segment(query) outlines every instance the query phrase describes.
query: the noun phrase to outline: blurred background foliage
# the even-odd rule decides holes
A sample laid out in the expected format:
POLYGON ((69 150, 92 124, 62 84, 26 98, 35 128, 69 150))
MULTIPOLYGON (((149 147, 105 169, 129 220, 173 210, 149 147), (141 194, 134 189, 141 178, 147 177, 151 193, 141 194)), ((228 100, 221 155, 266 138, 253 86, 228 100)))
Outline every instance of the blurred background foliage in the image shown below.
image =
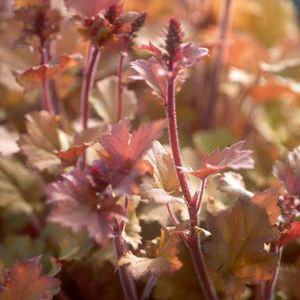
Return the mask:
MULTIPOLYGON (((137 39, 136 44, 152 42, 159 43, 168 18, 174 15, 183 22, 187 38, 209 48, 211 55, 189 72, 187 80, 177 97, 179 128, 185 161, 190 165, 196 164, 204 153, 229 145, 238 140, 246 139, 249 147, 255 152, 256 169, 243 174, 248 188, 252 191, 262 190, 276 184, 272 171, 274 161, 284 158, 287 151, 300 144, 300 36, 297 6, 300 10, 300 0, 234 0, 231 28, 228 37, 225 59, 214 115, 210 115, 207 88, 210 68, 215 59, 219 41, 219 30, 218 23, 223 0, 125 0, 126 10, 148 11, 149 18, 145 27, 137 39)), ((41 254, 45 255, 44 267, 48 270, 57 268, 57 262, 49 258, 55 256, 63 266, 59 276, 64 278, 63 290, 67 290, 69 299, 121 299, 120 288, 115 269, 111 246, 99 250, 84 234, 78 235, 56 225, 43 225, 42 234, 35 219, 47 214, 44 204, 43 184, 51 179, 51 175, 41 175, 27 166, 18 151, 17 139, 25 130, 25 113, 40 109, 41 90, 25 91, 15 80, 12 71, 25 69, 39 63, 39 56, 29 46, 20 42, 21 22, 3 9, 0 24, 0 151, 2 155, 0 161, 0 265, 10 266, 17 260, 41 254)), ((181 256, 184 266, 180 271, 160 280, 154 292, 154 299, 199 299, 199 289, 191 270, 190 263, 186 250, 182 249, 181 256)), ((78 66, 62 73, 55 79, 60 101, 57 105, 69 122, 66 126, 67 133, 72 120, 78 120, 82 69, 82 61, 78 66)), ((60 0, 52 0, 53 4, 65 18, 60 21, 60 31, 52 45, 52 56, 56 57, 63 53, 86 53, 86 43, 79 34, 60 0)), ((143 83, 131 81, 132 70, 126 67, 125 74, 129 89, 136 92, 133 106, 137 111, 135 122, 150 121, 164 116, 162 106, 143 83)), ((300 299, 297 285, 287 284, 290 278, 299 278, 300 244, 294 243, 287 247, 283 256, 284 265, 279 287, 283 299, 300 299), (291 269, 292 264, 299 267, 291 269)), ((111 42, 104 49, 96 76, 95 98, 102 102, 100 87, 106 77, 116 74, 120 47, 119 42, 111 42)), ((160 230, 157 221, 150 218, 141 222, 143 239, 151 239, 160 230)), ((107 106, 99 104, 95 103, 92 117, 95 123, 103 121, 109 114, 107 106)), ((133 47, 127 62, 145 55, 133 47)), ((17 5, 30 5, 30 1, 18 0, 17 5)), ((211 197, 216 196, 212 188, 207 191, 211 197)))

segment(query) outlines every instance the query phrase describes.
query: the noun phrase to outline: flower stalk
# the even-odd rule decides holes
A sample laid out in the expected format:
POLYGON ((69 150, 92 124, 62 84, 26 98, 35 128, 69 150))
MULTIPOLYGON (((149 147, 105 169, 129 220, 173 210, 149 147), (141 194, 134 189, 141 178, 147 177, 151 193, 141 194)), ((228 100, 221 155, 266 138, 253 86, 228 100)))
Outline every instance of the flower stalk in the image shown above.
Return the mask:
POLYGON ((208 93, 207 97, 208 101, 208 105, 206 117, 205 124, 207 128, 211 128, 214 124, 215 120, 215 116, 220 82, 224 67, 224 61, 225 51, 227 47, 227 38, 229 31, 233 5, 233 0, 223 0, 223 7, 220 18, 219 25, 220 30, 219 33, 219 45, 216 56, 215 60, 213 63, 210 71, 208 93))
MULTIPOLYGON (((185 198, 189 213, 191 226, 191 233, 188 241, 187 241, 194 265, 200 284, 207 299, 212 300, 217 300, 218 298, 215 290, 209 277, 201 247, 199 237, 195 231, 195 227, 198 226, 199 219, 198 218, 197 202, 202 203, 204 192, 200 192, 200 198, 198 201, 194 201, 189 188, 186 177, 182 170, 183 165, 181 156, 178 132, 176 110, 175 87, 175 80, 174 76, 170 75, 168 82, 167 97, 166 101, 167 107, 166 106, 167 113, 169 134, 169 138, 173 155, 174 163, 176 167, 177 174, 183 194, 185 198)), ((170 60, 169 65, 169 74, 174 74, 173 73, 174 64, 171 58, 170 60)), ((205 187, 205 182, 204 180, 202 190, 204 191, 205 187)))
POLYGON ((94 82, 96 70, 101 55, 101 51, 99 47, 91 45, 89 48, 84 72, 83 85, 82 83, 81 98, 80 102, 81 104, 81 122, 83 130, 88 128, 88 123, 90 111, 90 107, 89 98, 92 87, 94 82))

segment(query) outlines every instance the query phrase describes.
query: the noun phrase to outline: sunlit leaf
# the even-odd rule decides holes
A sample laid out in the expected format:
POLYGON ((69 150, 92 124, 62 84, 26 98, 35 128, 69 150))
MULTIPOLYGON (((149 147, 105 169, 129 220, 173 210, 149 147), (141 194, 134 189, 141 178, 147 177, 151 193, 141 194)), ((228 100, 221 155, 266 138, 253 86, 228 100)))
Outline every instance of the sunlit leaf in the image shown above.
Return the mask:
MULTIPOLYGON (((93 107, 96 112, 102 119, 105 123, 110 124, 117 122, 118 92, 118 81, 116 77, 111 76, 97 83, 97 89, 94 95, 91 100, 93 107)), ((123 87, 123 117, 131 119, 133 118, 137 108, 137 99, 134 92, 129 90, 125 87, 123 87)))
POLYGON ((152 200, 156 203, 167 203, 173 201, 184 202, 180 197, 180 187, 171 151, 163 146, 158 142, 154 142, 151 150, 147 154, 146 159, 149 161, 153 168, 152 178, 144 178, 141 187, 141 192, 142 196, 146 199, 152 200))
POLYGON ((134 278, 138 279, 148 274, 152 274, 158 276, 167 272, 173 272, 179 269, 182 265, 177 256, 178 252, 177 246, 178 242, 177 238, 170 235, 166 229, 162 229, 160 238, 156 246, 155 244, 148 247, 148 253, 151 253, 153 257, 139 257, 130 252, 129 252, 118 261, 119 266, 128 265, 128 268, 134 278))
POLYGON ((81 57, 77 55, 68 55, 64 54, 57 59, 52 61, 47 64, 43 64, 38 66, 32 67, 26 70, 21 72, 22 71, 15 72, 15 77, 17 82, 27 90, 31 90, 35 88, 40 87, 43 81, 50 79, 63 72, 65 69, 73 67, 77 65, 77 61, 81 57))
POLYGON ((200 167, 196 170, 186 168, 182 168, 182 170, 195 176, 201 178, 205 178, 216 173, 218 173, 228 169, 238 170, 241 169, 254 169, 254 161, 252 157, 252 151, 244 149, 245 142, 241 141, 230 146, 222 150, 216 150, 209 154, 203 156, 201 160, 200 167))

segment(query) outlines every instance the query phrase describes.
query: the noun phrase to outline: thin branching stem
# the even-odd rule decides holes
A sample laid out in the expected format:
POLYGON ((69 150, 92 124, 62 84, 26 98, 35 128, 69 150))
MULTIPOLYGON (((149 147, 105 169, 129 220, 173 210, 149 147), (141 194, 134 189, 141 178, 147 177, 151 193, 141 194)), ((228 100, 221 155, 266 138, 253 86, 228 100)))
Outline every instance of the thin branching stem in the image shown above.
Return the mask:
POLYGON ((179 224, 179 222, 175 214, 174 213, 173 209, 171 205, 171 203, 167 203, 166 206, 171 220, 173 224, 174 226, 175 224, 175 226, 179 224))
POLYGON ((123 46, 123 48, 120 54, 119 64, 118 71, 118 97, 117 116, 117 121, 121 120, 123 116, 124 101, 123 100, 124 89, 123 74, 124 64, 125 60, 128 55, 128 49, 127 42, 125 39, 123 46))
POLYGON ((88 123, 90 111, 90 107, 89 98, 92 87, 94 82, 96 70, 101 55, 101 51, 99 47, 94 46, 90 45, 87 56, 83 79, 81 94, 81 118, 82 128, 84 129, 88 128, 88 123))
POLYGON ((217 104, 217 100, 219 92, 219 88, 221 77, 223 73, 224 65, 224 60, 225 52, 227 45, 227 38, 230 28, 230 23, 232 11, 233 4, 234 0, 223 0, 223 7, 220 18, 219 25, 219 44, 216 55, 215 59, 212 65, 209 78, 208 97, 207 96, 208 102, 208 110, 206 116, 206 120, 205 125, 209 128, 213 126, 215 121, 215 116, 217 104))
POLYGON ((202 205, 204 201, 204 196, 206 185, 207 179, 205 178, 204 177, 201 181, 200 192, 197 203, 196 209, 198 213, 198 215, 201 211, 202 205))
POLYGON ((147 282, 142 294, 141 298, 139 299, 141 300, 145 300, 149 299, 149 298, 151 295, 153 289, 157 281, 157 277, 153 275, 151 275, 147 282))
POLYGON ((277 265, 275 270, 270 280, 266 282, 265 287, 265 295, 264 299, 267 300, 274 300, 275 296, 275 289, 278 277, 280 266, 282 254, 282 247, 278 247, 275 243, 272 243, 271 246, 271 252, 272 252, 278 255, 277 265))
MULTIPOLYGON (((166 104, 167 102, 167 111, 169 135, 170 142, 173 155, 174 163, 176 167, 177 174, 183 194, 185 198, 188 207, 191 226, 191 234, 188 243, 195 270, 201 286, 207 299, 212 300, 217 300, 218 298, 215 290, 209 277, 201 247, 198 235, 195 231, 195 227, 198 225, 198 221, 197 201, 195 202, 191 194, 185 174, 182 171, 182 163, 177 124, 176 108, 175 89, 175 78, 171 75, 168 81, 168 86, 166 104)), ((170 60, 169 67, 169 73, 173 75, 173 62, 170 60)))
MULTIPOLYGON (((135 284, 134 280, 126 265, 122 265, 124 266, 118 266, 118 271, 121 284, 125 300, 138 300, 135 284)), ((115 249, 117 257, 118 260, 122 258, 128 251, 128 248, 126 243, 123 237, 122 238, 123 225, 118 224, 115 226, 114 233, 114 241, 115 249)))

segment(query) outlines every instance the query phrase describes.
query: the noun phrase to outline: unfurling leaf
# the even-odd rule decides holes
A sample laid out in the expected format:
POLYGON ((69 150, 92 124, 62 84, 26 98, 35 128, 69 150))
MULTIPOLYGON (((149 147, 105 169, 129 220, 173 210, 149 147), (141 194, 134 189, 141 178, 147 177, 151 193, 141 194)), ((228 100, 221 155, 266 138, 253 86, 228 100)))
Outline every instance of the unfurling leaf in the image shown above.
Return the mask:
POLYGON ((77 55, 69 55, 63 54, 57 59, 52 61, 48 64, 43 64, 38 66, 32 67, 22 72, 15 72, 16 81, 27 90, 32 90, 32 89, 40 87, 43 81, 47 80, 52 78, 60 73, 62 73, 65 69, 73 67, 77 65, 77 61, 81 57, 77 55))
POLYGON ((16 263, 12 269, 8 273, 4 274, 4 282, 1 283, 0 298, 2 300, 47 300, 51 300, 59 291, 60 280, 53 278, 46 275, 42 275, 42 271, 40 263, 40 258, 35 258, 30 260, 16 263))
POLYGON ((250 169, 254 168, 254 161, 252 157, 252 151, 250 150, 243 149, 245 142, 241 141, 230 146, 222 150, 216 150, 209 154, 204 156, 201 160, 200 167, 196 170, 191 169, 187 168, 182 168, 184 172, 190 173, 191 174, 202 179, 217 173, 230 169, 236 170, 243 169, 250 169))
POLYGON ((207 56, 209 52, 207 48, 203 48, 196 45, 192 43, 188 43, 190 44, 183 45, 182 50, 181 48, 182 54, 182 64, 185 66, 191 66, 195 64, 200 61, 203 57, 207 56))
POLYGON ((279 243, 280 245, 284 246, 293 241, 297 239, 300 239, 300 222, 295 222, 291 224, 291 227, 282 233, 281 234, 279 241, 279 243))
POLYGON ((74 9, 77 13, 86 17, 94 17, 98 15, 101 11, 107 9, 111 6, 121 1, 119 0, 64 0, 65 3, 68 8, 74 9))
POLYGON ((38 175, 33 172, 27 168, 20 162, 7 158, 0 157, 0 207, 14 212, 20 212, 31 213, 37 205, 41 199, 42 195, 42 183, 38 175))
POLYGON ((154 95, 161 99, 162 101, 166 98, 167 90, 168 72, 164 69, 156 58, 152 57, 147 60, 137 60, 131 63, 131 67, 137 72, 137 75, 132 76, 132 79, 137 80, 144 80, 148 86, 152 89, 154 95))
POLYGON ((99 187, 95 179, 89 172, 89 170, 83 171, 76 169, 72 172, 62 175, 62 179, 52 184, 47 188, 48 202, 52 207, 49 219, 50 221, 72 229, 76 233, 86 229, 90 237, 100 244, 105 244, 111 239, 113 220, 115 219, 127 221, 125 209, 118 203, 118 198, 114 198, 111 193, 106 193, 107 184, 103 187, 99 187))
POLYGON ((269 243, 275 240, 279 237, 279 232, 274 225, 280 213, 279 207, 277 205, 279 194, 277 189, 260 193, 254 196, 251 200, 239 199, 233 208, 227 209, 220 212, 215 215, 207 214, 208 229, 212 234, 205 244, 205 251, 209 268, 217 286, 227 294, 238 296, 243 290, 246 283, 253 283, 270 279, 276 266, 277 257, 274 255, 265 251, 264 248, 265 243, 269 243))
POLYGON ((179 269, 183 265, 180 261, 177 256, 178 252, 178 243, 179 241, 177 237, 169 234, 169 233, 166 229, 162 229, 160 238, 157 244, 153 243, 148 245, 147 250, 148 256, 143 257, 139 257, 135 255, 131 252, 129 252, 119 260, 118 264, 119 266, 128 265, 128 268, 134 278, 138 279, 149 274, 152 274, 156 276, 159 276, 165 273, 173 272, 179 269))
MULTIPOLYGON (((91 98, 93 107, 96 112, 103 120, 107 124, 111 124, 116 123, 118 119, 117 115, 118 97, 118 79, 114 76, 110 76, 101 81, 97 82, 97 90, 92 99, 91 98)), ((123 116, 131 120, 136 111, 137 105, 137 99, 134 92, 128 90, 124 87, 123 95, 124 103, 123 112, 123 116)))
POLYGON ((293 151, 289 152, 285 162, 276 162, 274 166, 273 172, 277 178, 281 181, 290 195, 299 196, 300 194, 300 147, 296 147, 293 151))
POLYGON ((157 141, 153 143, 153 144, 152 149, 147 153, 146 158, 150 163, 153 168, 152 178, 144 178, 141 187, 141 192, 142 196, 146 199, 152 200, 156 203, 160 203, 163 204, 172 201, 184 202, 180 197, 180 187, 171 151, 163 146, 157 141))

